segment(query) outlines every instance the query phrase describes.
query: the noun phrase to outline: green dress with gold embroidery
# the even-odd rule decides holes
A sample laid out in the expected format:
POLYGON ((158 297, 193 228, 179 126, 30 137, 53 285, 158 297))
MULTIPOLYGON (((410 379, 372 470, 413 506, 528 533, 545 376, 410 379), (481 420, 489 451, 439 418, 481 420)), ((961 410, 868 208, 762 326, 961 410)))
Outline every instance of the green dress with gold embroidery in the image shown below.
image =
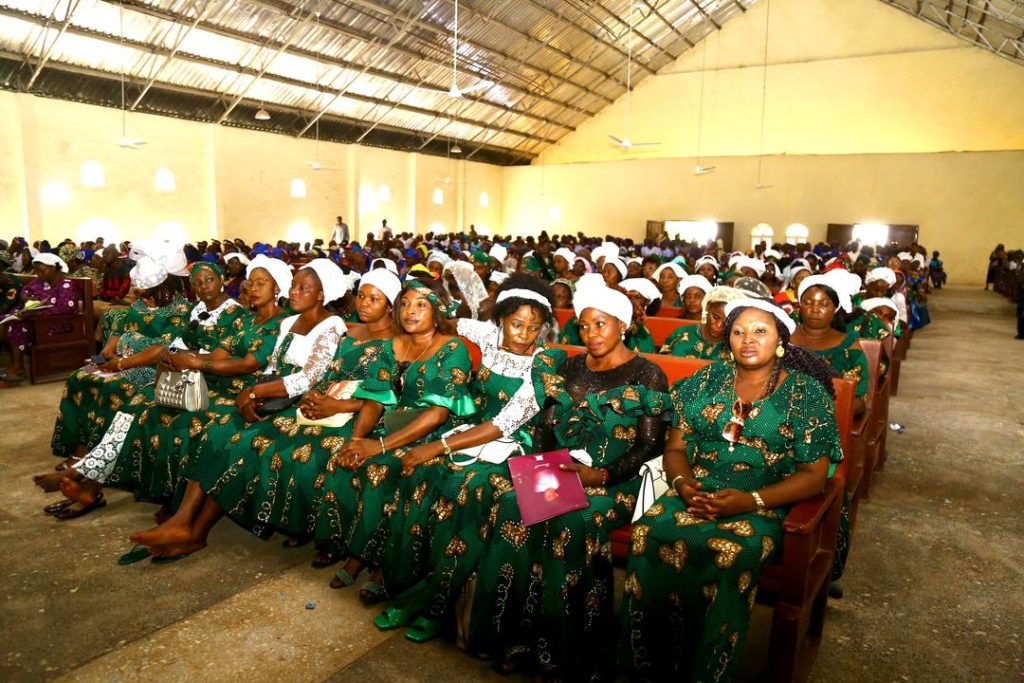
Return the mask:
MULTIPOLYGON (((684 501, 670 489, 634 524, 620 617, 620 664, 635 676, 653 680, 731 681, 742 651, 761 571, 780 549, 786 507, 744 514, 709 522, 690 514, 684 501)), ((752 492, 792 475, 799 464, 816 462, 823 457, 836 464, 842 458, 832 399, 815 379, 797 372, 789 373, 770 396, 757 403, 745 423, 743 436, 732 452, 722 434, 734 401, 733 370, 728 364, 716 363, 673 385, 673 426, 681 432, 693 474, 708 493, 728 488, 752 492)))
MULTIPOLYGON (((448 471, 438 485, 438 494, 429 523, 431 542, 427 577, 396 597, 397 602, 437 619, 445 617, 477 567, 493 529, 493 519, 490 512, 497 494, 506 491, 512 484, 507 463, 492 463, 480 460, 463 465, 455 464, 468 460, 464 455, 456 454, 446 461, 448 471)), ((561 349, 538 349, 533 356, 517 356, 499 348, 499 329, 493 324, 464 319, 459 321, 459 333, 480 347, 482 355, 481 366, 474 375, 470 388, 479 412, 474 419, 475 424, 491 423, 502 431, 503 438, 515 440, 525 454, 534 452, 535 432, 541 410, 549 396, 557 396, 562 390, 560 376, 555 372, 567 358, 561 349)))
MULTIPOLYGON (((320 541, 331 541, 347 546, 349 553, 369 564, 388 567, 391 590, 395 593, 407 587, 422 573, 429 548, 428 521, 438 482, 446 470, 440 458, 422 464, 409 476, 403 478, 401 456, 412 446, 435 440, 477 411, 468 390, 472 362, 463 341, 456 338, 446 342, 429 358, 410 363, 400 378, 395 375, 397 366, 392 340, 384 345, 373 376, 386 383, 387 389, 360 391, 360 398, 377 401, 388 411, 441 407, 449 411, 448 418, 437 428, 416 442, 371 458, 355 471, 328 465, 323 506, 319 510, 315 536, 320 541)), ((384 436, 383 418, 371 438, 384 436)))
MULTIPOLYGON (((152 389, 147 390, 150 399, 138 413, 128 433, 108 483, 132 489, 138 500, 170 502, 183 492, 182 462, 193 448, 193 441, 204 432, 207 424, 228 423, 237 412, 235 401, 238 392, 252 383, 254 375, 222 376, 206 373, 204 377, 207 383, 209 400, 207 409, 193 412, 157 405, 152 399, 152 389)), ((242 359, 252 354, 261 369, 266 366, 274 347, 284 312, 258 324, 250 313, 226 319, 206 330, 190 332, 182 338, 190 348, 199 348, 211 352, 219 348, 225 350, 231 358, 242 359)))
POLYGON ((710 342, 705 340, 701 330, 701 324, 683 326, 674 331, 668 338, 661 349, 661 353, 681 357, 687 357, 711 360, 729 360, 729 349, 724 341, 710 342))
MULTIPOLYGON (((133 368, 106 379, 83 368, 73 373, 66 382, 51 440, 52 453, 60 457, 70 457, 81 444, 91 449, 99 442, 113 416, 122 405, 115 408, 102 399, 113 392, 106 387, 115 387, 117 399, 122 404, 133 399, 138 392, 155 380, 155 370, 151 368, 133 368)), ((150 309, 139 299, 120 316, 112 333, 119 337, 118 351, 125 355, 140 351, 153 345, 170 343, 187 329, 191 304, 179 295, 167 305, 156 309, 150 309)))
POLYGON ((492 535, 478 567, 467 646, 471 651, 500 657, 529 656, 531 667, 558 676, 586 681, 596 672, 608 673, 614 665, 613 583, 610 533, 629 522, 640 483, 637 474, 642 463, 661 453, 663 442, 662 414, 669 408, 666 375, 652 362, 637 356, 614 370, 599 372, 586 368, 586 356, 580 355, 561 365, 565 388, 556 406, 544 412, 542 429, 550 429, 555 442, 544 439, 544 446, 586 450, 596 467, 609 469, 609 484, 585 488, 589 506, 528 527, 523 524, 514 488, 503 484, 491 511, 492 535))
MULTIPOLYGON (((247 424, 235 413, 239 426, 232 434, 223 433, 224 439, 204 437, 209 445, 224 443, 217 458, 206 457, 195 478, 234 521, 260 538, 266 538, 276 531, 295 537, 307 536, 313 533, 322 498, 328 464, 349 439, 355 423, 355 416, 342 427, 299 425, 296 418, 296 406, 262 422, 247 424)), ((387 390, 387 383, 376 382, 374 372, 386 340, 370 340, 362 342, 347 336, 340 341, 329 369, 314 390, 324 392, 336 381, 359 381, 361 391, 387 390)))

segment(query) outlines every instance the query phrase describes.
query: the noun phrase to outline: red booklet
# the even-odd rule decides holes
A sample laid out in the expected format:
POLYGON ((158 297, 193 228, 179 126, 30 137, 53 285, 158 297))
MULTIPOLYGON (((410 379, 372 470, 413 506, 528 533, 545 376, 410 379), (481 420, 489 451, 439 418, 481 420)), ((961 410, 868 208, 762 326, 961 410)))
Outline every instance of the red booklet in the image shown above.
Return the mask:
POLYGON ((508 463, 523 523, 528 526, 547 520, 567 512, 587 508, 589 504, 577 472, 560 470, 560 465, 571 463, 572 459, 567 449, 543 453, 510 457, 508 463))

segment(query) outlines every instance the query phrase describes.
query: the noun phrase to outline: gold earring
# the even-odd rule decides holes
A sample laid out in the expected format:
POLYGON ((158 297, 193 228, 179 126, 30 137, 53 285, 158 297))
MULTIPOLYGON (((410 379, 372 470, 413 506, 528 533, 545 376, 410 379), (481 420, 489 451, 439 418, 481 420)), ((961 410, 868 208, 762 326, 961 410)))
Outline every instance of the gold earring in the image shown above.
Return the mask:
POLYGON ((785 350, 782 344, 780 343, 777 347, 775 351, 775 354, 777 358, 782 358, 785 354, 785 350))

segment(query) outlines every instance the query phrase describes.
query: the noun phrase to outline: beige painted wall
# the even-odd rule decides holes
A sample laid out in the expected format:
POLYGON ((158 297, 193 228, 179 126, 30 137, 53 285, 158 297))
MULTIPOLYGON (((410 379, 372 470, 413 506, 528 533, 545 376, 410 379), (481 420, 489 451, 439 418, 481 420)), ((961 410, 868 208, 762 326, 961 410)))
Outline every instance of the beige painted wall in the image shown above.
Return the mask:
POLYGON ((1024 242, 1024 87, 1024 68, 976 48, 876 0, 772 0, 770 12, 767 73, 763 68, 767 3, 762 2, 636 88, 632 97, 632 141, 660 141, 662 145, 626 153, 610 144, 606 135, 626 133, 624 97, 545 152, 530 168, 505 169, 504 224, 512 232, 535 233, 542 229, 642 237, 646 219, 735 221, 737 245, 749 244, 749 230, 760 221, 771 224, 780 236, 789 223, 806 223, 813 239, 824 239, 827 222, 919 223, 922 243, 942 252, 953 283, 982 283, 988 254, 996 242, 1024 242), (766 82, 762 180, 770 188, 756 189, 761 138, 761 96, 766 82), (703 165, 716 165, 716 172, 695 177, 692 172, 699 151, 703 165), (703 103, 700 107, 702 60, 704 66, 703 103))
POLYGON ((474 218, 500 229, 503 175, 500 167, 359 146, 321 142, 319 150, 320 171, 314 171, 305 163, 318 157, 314 141, 140 114, 129 114, 127 135, 145 137, 149 143, 134 151, 109 144, 121 136, 121 113, 117 110, 0 91, 0 226, 0 236, 27 235, 33 240, 71 238, 95 238, 99 220, 110 221, 120 239, 137 239, 153 235, 161 225, 173 223, 191 239, 238 236, 249 240, 329 238, 337 215, 343 215, 358 238, 379 227, 382 217, 397 229, 425 232, 435 220, 449 229, 467 227, 474 218), (107 179, 104 188, 84 187, 79 181, 80 166, 87 159, 101 162, 107 179), (490 192, 491 208, 483 211, 465 211, 464 186, 490 192), (169 167, 176 176, 176 191, 168 193, 155 190, 154 174, 159 167, 169 167), (67 190, 67 201, 57 202, 42 196, 43 186, 60 182, 67 190), (304 180, 307 196, 300 200, 289 196, 292 179, 304 180), (430 202, 434 186, 445 188, 445 204, 437 207, 430 202), (454 181, 442 186, 435 179, 449 174, 454 181))

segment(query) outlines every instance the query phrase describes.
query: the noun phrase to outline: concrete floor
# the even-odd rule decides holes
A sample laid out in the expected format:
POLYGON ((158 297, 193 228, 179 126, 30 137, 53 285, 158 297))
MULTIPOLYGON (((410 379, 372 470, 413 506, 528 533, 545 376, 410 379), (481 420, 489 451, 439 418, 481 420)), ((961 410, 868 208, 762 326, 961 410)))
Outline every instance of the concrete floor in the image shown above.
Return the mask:
MULTIPOLYGON (((308 568, 309 549, 285 551, 276 540, 261 543, 227 522, 216 527, 208 550, 174 565, 117 567, 116 557, 129 548, 127 533, 150 526, 154 506, 134 503, 128 495, 112 490, 107 508, 79 520, 58 524, 39 510, 54 498, 34 489, 29 476, 53 468, 47 445, 62 386, 55 384, 0 391, 0 428, 7 446, 0 455, 0 475, 9 485, 0 491, 0 535, 4 564, 0 574, 0 680, 5 681, 296 681, 507 681, 444 641, 416 647, 397 634, 378 633, 371 622, 376 610, 363 609, 352 592, 327 589, 328 573, 308 568)), ((993 293, 947 288, 932 297, 933 325, 916 335, 890 415, 907 427, 905 434, 890 433, 888 466, 869 503, 863 504, 845 581, 846 598, 830 603, 825 639, 811 681, 1024 681, 1024 478, 1024 342, 1013 340, 1013 309, 993 293)), ((752 633, 751 661, 765 649, 767 612, 758 608, 752 633)))

